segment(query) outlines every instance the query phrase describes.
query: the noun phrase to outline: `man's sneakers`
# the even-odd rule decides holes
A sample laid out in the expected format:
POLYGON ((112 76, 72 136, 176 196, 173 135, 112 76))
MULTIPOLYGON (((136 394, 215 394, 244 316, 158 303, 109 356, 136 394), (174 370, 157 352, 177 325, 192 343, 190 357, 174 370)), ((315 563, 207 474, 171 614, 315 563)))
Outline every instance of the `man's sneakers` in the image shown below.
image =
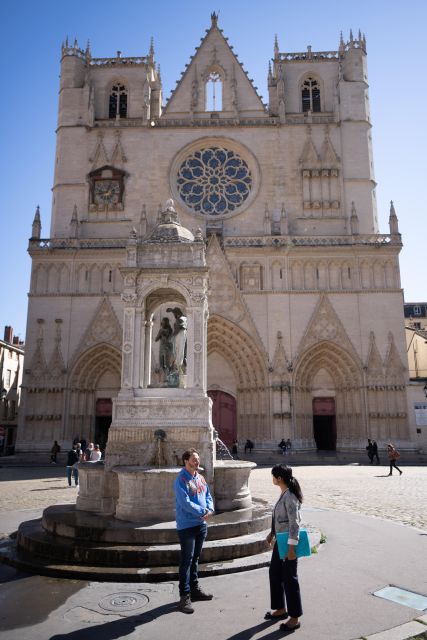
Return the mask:
POLYGON ((213 595, 205 593, 199 586, 197 586, 191 590, 191 599, 193 602, 196 601, 209 601, 213 599, 213 595))
POLYGON ((182 612, 187 614, 191 614, 194 613, 194 609, 192 606, 191 599, 189 594, 182 596, 181 597, 178 605, 178 609, 182 612))

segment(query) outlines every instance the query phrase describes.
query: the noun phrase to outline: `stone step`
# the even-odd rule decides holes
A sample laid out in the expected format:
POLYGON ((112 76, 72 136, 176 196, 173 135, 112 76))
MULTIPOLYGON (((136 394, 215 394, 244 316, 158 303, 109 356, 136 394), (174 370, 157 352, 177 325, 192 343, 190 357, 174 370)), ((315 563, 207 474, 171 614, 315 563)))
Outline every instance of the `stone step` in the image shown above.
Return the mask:
MULTIPOLYGON (((17 551, 15 543, 9 539, 0 543, 0 562, 14 567, 25 572, 66 579, 133 583, 131 582, 156 582, 178 580, 178 566, 144 567, 117 567, 95 566, 56 562, 45 558, 23 554, 17 551)), ((266 551, 255 555, 215 562, 199 563, 199 577, 215 576, 252 570, 269 566, 272 551, 266 551)))
MULTIPOLYGON (((42 528, 41 519, 24 522, 19 528, 17 538, 17 547, 19 551, 27 556, 35 556, 49 559, 52 563, 66 563, 99 566, 122 567, 159 567, 171 565, 178 565, 180 552, 179 544, 126 545, 77 540, 50 534, 42 528)), ((255 555, 266 551, 267 547, 265 540, 268 530, 264 530, 227 539, 209 540, 205 542, 200 562, 218 562, 255 555)))
MULTIPOLYGON (((75 509, 75 505, 56 505, 43 510, 42 527, 50 534, 82 541, 98 542, 128 545, 146 545, 173 544, 177 542, 176 526, 174 521, 149 525, 132 522, 131 523, 75 509)), ((209 540, 215 540, 241 536, 269 529, 271 518, 271 506, 267 501, 256 500, 252 508, 244 509, 220 514, 216 514, 209 519, 209 540)))

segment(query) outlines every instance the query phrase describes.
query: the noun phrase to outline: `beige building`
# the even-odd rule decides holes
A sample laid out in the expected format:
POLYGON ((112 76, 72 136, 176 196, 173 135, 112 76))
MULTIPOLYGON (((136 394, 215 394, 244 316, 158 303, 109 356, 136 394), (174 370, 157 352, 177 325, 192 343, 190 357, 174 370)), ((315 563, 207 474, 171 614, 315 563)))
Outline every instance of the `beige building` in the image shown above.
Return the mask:
MULTIPOLYGON (((408 420, 407 389, 408 378, 399 269, 400 236, 395 211, 391 206, 389 234, 378 233, 367 77, 366 39, 360 34, 339 42, 338 50, 282 52, 276 39, 268 74, 268 105, 264 104, 241 62, 236 58, 213 13, 210 27, 165 106, 162 99, 162 83, 153 48, 142 57, 93 58, 91 52, 65 42, 62 51, 52 216, 49 234, 42 234, 39 210, 35 215, 29 247, 32 263, 27 332, 24 408, 20 416, 19 449, 47 449, 56 438, 64 445, 77 436, 106 443, 113 400, 121 389, 124 303, 122 273, 130 236, 138 247, 153 230, 168 199, 172 198, 181 224, 206 238, 209 276, 208 389, 213 402, 213 422, 225 442, 253 440, 257 448, 275 448, 282 437, 291 439, 296 449, 326 449, 363 447, 368 436, 382 443, 392 440, 402 449, 415 447, 415 425, 408 420)), ((152 319, 141 322, 141 341, 158 333, 160 319, 169 313, 159 305, 152 319)), ((151 380, 159 379, 159 344, 153 343, 149 360, 151 380)))
POLYGON ((0 455, 9 455, 13 453, 17 436, 18 417, 20 405, 24 357, 24 345, 18 336, 13 337, 13 330, 11 326, 5 326, 4 331, 4 339, 0 341, 0 455))

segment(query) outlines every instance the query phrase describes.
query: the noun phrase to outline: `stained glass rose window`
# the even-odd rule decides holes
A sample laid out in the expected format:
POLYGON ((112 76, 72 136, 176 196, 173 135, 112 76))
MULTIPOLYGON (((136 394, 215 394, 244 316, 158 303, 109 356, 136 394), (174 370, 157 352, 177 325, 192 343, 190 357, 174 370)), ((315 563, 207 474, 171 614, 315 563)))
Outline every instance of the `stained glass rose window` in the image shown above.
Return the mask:
POLYGON ((208 215, 223 215, 237 210, 249 196, 252 186, 252 176, 249 166, 237 152, 224 148, 212 146, 204 149, 196 150, 183 161, 178 170, 177 181, 178 193, 187 206, 196 212, 208 215))

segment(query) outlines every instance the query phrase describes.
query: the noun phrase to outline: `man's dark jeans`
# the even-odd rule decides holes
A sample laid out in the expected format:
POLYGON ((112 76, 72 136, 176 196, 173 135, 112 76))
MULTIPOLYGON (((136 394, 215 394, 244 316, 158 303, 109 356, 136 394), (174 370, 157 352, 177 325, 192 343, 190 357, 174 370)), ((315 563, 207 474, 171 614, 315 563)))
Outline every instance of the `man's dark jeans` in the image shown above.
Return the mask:
POLYGON ((181 597, 190 593, 190 591, 198 586, 198 563, 204 541, 207 535, 207 527, 206 522, 194 527, 178 530, 178 534, 180 542, 181 550, 179 573, 179 592, 181 597))

